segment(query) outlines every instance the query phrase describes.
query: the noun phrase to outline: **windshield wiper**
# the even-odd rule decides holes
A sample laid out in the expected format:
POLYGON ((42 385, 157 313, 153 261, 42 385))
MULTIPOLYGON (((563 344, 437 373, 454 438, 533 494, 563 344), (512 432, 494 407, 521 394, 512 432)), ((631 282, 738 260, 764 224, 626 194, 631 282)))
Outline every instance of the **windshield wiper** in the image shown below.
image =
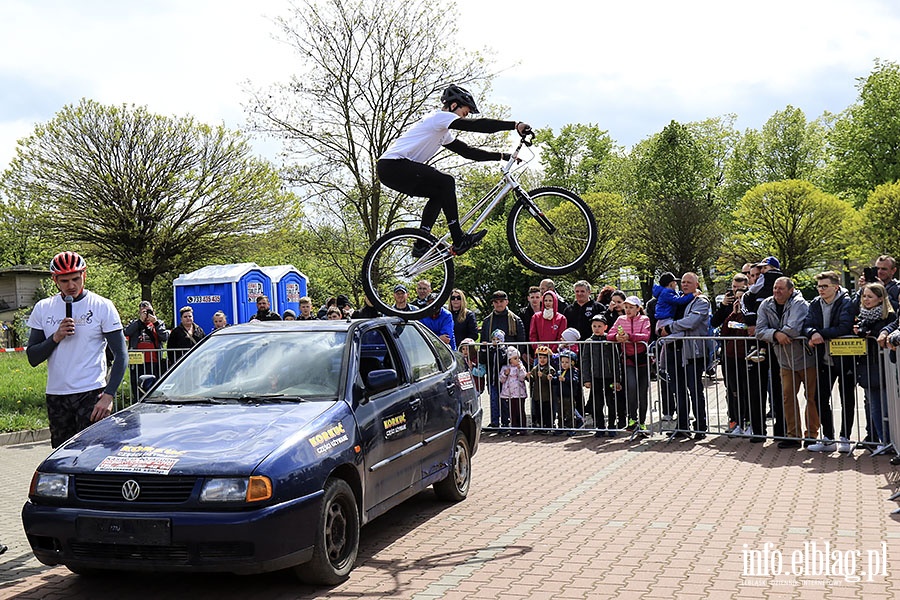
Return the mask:
POLYGON ((142 399, 142 402, 153 403, 178 404, 201 403, 224 404, 226 400, 232 400, 235 398, 207 397, 185 397, 155 396, 142 399))

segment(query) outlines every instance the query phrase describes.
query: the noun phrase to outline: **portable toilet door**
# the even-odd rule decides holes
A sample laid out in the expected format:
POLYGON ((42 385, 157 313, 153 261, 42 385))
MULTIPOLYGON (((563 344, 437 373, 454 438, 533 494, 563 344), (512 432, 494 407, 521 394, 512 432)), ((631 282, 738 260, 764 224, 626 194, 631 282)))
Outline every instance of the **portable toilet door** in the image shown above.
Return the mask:
POLYGON ((195 322, 207 332, 213 329, 212 317, 218 310, 224 312, 228 323, 233 324, 249 321, 250 317, 256 313, 256 299, 260 294, 272 295, 271 279, 261 271, 257 263, 239 263, 227 265, 210 265, 187 274, 182 274, 173 282, 174 294, 175 325, 179 324, 178 310, 186 305, 193 309, 195 322))
POLYGON ((292 265, 279 265, 281 266, 264 267, 260 269, 271 278, 274 298, 272 298, 273 305, 272 309, 283 316, 284 311, 290 309, 299 315, 299 299, 307 294, 308 284, 308 278, 292 265))

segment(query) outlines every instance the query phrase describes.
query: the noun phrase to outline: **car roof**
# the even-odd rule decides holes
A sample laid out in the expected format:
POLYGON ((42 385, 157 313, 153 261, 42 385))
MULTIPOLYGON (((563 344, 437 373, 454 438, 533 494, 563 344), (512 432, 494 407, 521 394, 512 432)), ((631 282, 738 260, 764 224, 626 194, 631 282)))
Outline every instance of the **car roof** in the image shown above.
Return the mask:
POLYGON ((367 324, 376 325, 386 325, 402 323, 406 320, 395 317, 381 317, 373 319, 307 320, 283 321, 263 321, 255 320, 245 323, 229 326, 212 332, 213 335, 238 335, 246 333, 275 332, 297 332, 314 331, 318 332, 329 331, 346 332, 367 324))

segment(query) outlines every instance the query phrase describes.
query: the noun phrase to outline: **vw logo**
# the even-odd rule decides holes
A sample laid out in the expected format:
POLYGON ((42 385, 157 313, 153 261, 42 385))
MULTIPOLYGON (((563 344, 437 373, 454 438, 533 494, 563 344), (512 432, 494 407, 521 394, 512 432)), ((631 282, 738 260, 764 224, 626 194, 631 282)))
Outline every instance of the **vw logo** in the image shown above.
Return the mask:
POLYGON ((140 487, 137 481, 130 479, 129 478, 122 486, 121 490, 123 498, 128 501, 133 501, 137 499, 140 494, 140 487))

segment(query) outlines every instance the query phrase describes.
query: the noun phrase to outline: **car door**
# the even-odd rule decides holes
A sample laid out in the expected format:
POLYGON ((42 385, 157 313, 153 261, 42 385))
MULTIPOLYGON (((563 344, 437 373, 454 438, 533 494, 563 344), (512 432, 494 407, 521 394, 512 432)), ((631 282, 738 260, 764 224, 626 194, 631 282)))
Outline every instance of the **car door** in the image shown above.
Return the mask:
POLYGON ((412 381, 416 387, 421 406, 423 446, 421 456, 423 478, 447 466, 454 440, 454 435, 459 413, 459 400, 454 370, 452 353, 444 343, 426 328, 410 325, 402 329, 398 340, 411 364, 412 381), (446 355, 440 359, 434 351, 446 348, 446 355))
POLYGON ((366 473, 366 509, 371 509, 416 484, 421 479, 420 456, 422 441, 420 404, 416 386, 410 382, 404 363, 398 358, 397 350, 384 327, 367 330, 361 335, 356 352, 356 369, 362 385, 369 372, 376 369, 395 369, 399 375, 397 387, 369 395, 355 409, 363 448, 366 473))

